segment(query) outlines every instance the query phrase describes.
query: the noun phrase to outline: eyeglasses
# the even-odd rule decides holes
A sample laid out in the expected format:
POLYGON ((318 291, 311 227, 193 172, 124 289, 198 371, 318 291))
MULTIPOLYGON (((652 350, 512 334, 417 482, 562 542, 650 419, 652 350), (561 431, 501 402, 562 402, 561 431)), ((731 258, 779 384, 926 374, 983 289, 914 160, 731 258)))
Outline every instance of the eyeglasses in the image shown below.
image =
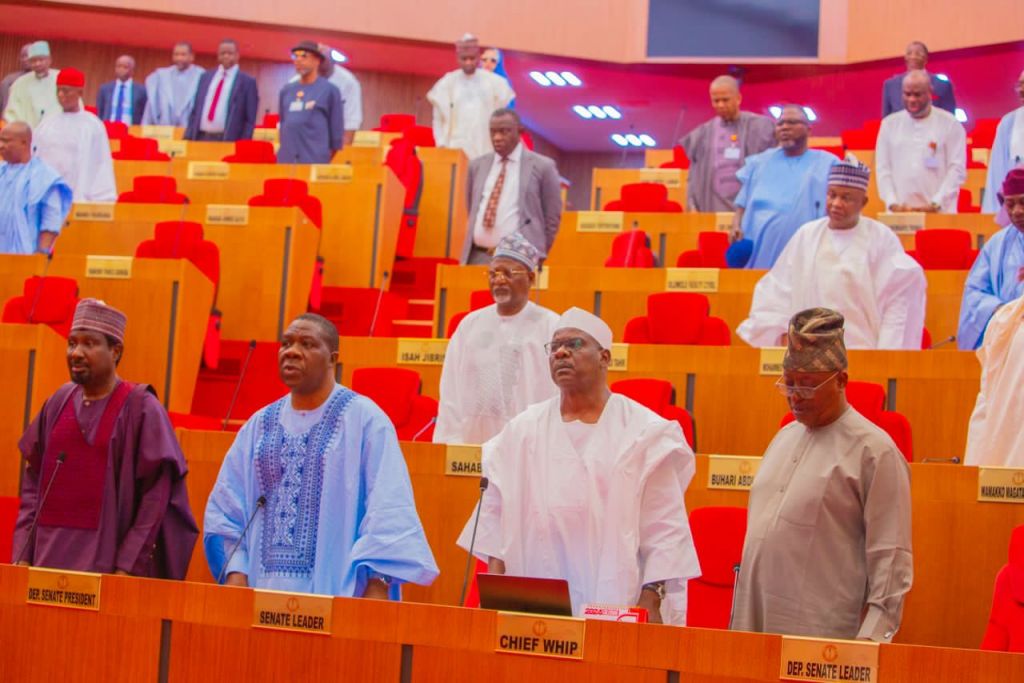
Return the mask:
POLYGON ((784 125, 794 126, 801 125, 807 125, 807 122, 801 119, 780 119, 776 121, 776 125, 780 127, 784 125))
POLYGON ((584 346, 585 342, 582 338, 576 337, 569 339, 549 342, 544 345, 545 350, 549 355, 553 355, 563 348, 567 349, 570 353, 574 353, 580 350, 584 346))
POLYGON ((781 379, 776 382, 775 386, 782 395, 788 398, 795 396, 804 399, 809 399, 813 398, 818 390, 837 376, 839 373, 835 372, 818 385, 813 387, 788 385, 781 379))
POLYGON ((497 269, 492 269, 487 271, 487 276, 488 280, 493 281, 500 277, 507 281, 519 276, 526 275, 529 271, 525 269, 505 269, 499 268, 497 269))

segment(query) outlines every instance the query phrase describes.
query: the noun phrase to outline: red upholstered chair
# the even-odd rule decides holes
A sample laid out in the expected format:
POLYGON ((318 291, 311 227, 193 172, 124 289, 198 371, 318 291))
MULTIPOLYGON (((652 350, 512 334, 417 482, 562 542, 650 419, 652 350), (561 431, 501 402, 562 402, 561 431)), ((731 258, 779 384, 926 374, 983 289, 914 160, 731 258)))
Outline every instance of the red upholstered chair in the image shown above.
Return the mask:
POLYGON ((672 150, 673 154, 672 160, 661 164, 659 168, 669 168, 688 169, 690 166, 690 161, 683 147, 677 144, 672 150))
POLYGON ((3 562, 7 562, 11 561, 14 550, 13 545, 13 535, 20 503, 19 497, 0 497, 0 558, 3 562))
POLYGON ((461 321, 471 312, 488 306, 494 303, 493 297, 490 290, 476 290, 471 293, 470 298, 470 307, 469 311, 460 312, 452 316, 449 320, 447 331, 447 337, 451 338, 461 321))
POLYGON ((694 420, 688 411, 684 408, 674 405, 675 391, 671 383, 666 380, 642 378, 631 378, 614 382, 609 387, 612 392, 621 394, 643 405, 667 420, 676 420, 680 425, 687 442, 692 449, 696 448, 694 420))
POLYGON ((960 213, 980 213, 982 207, 973 205, 973 196, 970 190, 961 188, 958 195, 957 212, 960 213))
POLYGON ((309 194, 308 184, 304 180, 292 178, 273 178, 264 181, 263 193, 248 200, 248 206, 288 207, 293 206, 301 208, 312 223, 318 228, 322 228, 322 204, 318 198, 309 194))
POLYGON ((698 233, 698 244, 697 249, 682 252, 677 259, 676 266, 682 267, 727 268, 726 253, 729 247, 729 237, 727 232, 718 232, 706 231, 698 233))
MULTIPOLYGON (((240 378, 250 346, 248 341, 222 340, 220 358, 217 368, 202 367, 199 372, 190 413, 194 416, 203 416, 216 419, 219 423, 224 420, 240 378)), ((253 349, 235 404, 231 411, 231 421, 247 420, 254 412, 288 393, 288 388, 279 379, 277 354, 280 345, 277 341, 258 342, 253 349)), ((229 425, 229 430, 238 430, 240 424, 229 425)))
MULTIPOLYGON (((208 416, 198 415, 168 411, 168 415, 173 428, 195 430, 221 431, 223 426, 223 418, 216 418, 208 416)), ((228 431, 237 431, 239 426, 228 425, 228 431)))
POLYGON ((982 650, 1024 653, 1024 524, 1013 529, 1009 545, 1008 563, 1001 568, 995 579, 993 600, 987 628, 980 646, 982 650))
POLYGON ((845 150, 873 150, 876 148, 877 136, 882 121, 879 119, 865 121, 861 129, 841 131, 841 139, 845 150))
POLYGON ((127 125, 122 122, 103 121, 103 122, 108 138, 112 140, 115 139, 122 140, 129 136, 129 130, 127 125))
POLYGON ((222 158, 223 162, 233 163, 274 164, 277 160, 276 154, 272 143, 268 141, 256 140, 237 140, 235 143, 235 152, 222 158))
POLYGON ((924 327, 922 335, 922 350, 931 350, 933 342, 932 337, 927 327, 924 327))
POLYGON ((414 115, 408 114, 392 113, 382 115, 380 119, 380 125, 372 130, 384 132, 402 132, 408 128, 416 125, 416 119, 414 115))
POLYGON ((391 141, 384 163, 388 167, 395 173, 404 188, 403 213, 400 223, 395 255, 400 258, 411 258, 414 252, 415 240, 419 214, 419 207, 423 189, 423 164, 417 155, 415 142, 404 135, 391 141))
POLYGON ((974 127, 969 136, 971 145, 976 148, 980 148, 991 149, 994 143, 995 135, 1000 119, 978 119, 975 123, 974 127))
POLYGON ((966 152, 966 169, 983 169, 987 168, 987 164, 980 160, 976 161, 974 158, 974 150, 977 148, 973 145, 968 144, 966 152))
POLYGON ((140 138, 125 134, 121 139, 120 150, 112 154, 112 158, 116 160, 157 161, 169 161, 171 156, 160 151, 158 141, 150 138, 140 138))
POLYGON ((264 115, 262 122, 256 127, 261 128, 267 128, 271 129, 277 127, 280 119, 279 114, 273 114, 268 111, 264 115))
POLYGON ((611 253, 604 263, 605 267, 634 267, 649 268, 655 266, 655 259, 650 246, 650 240, 646 232, 639 230, 632 230, 620 234, 613 240, 611 253))
POLYGON ((813 146, 810 148, 831 153, 832 154, 841 160, 845 158, 845 151, 842 145, 835 146, 825 145, 821 145, 817 146, 813 146))
POLYGON ((188 196, 177 192, 175 177, 167 176, 136 176, 133 180, 133 189, 120 194, 117 202, 124 203, 188 204, 188 196))
POLYGON ((343 336, 357 336, 390 337, 396 336, 394 329, 394 321, 408 318, 408 301, 399 295, 376 288, 325 287, 322 294, 320 314, 332 321, 343 336))
POLYGON ((915 249, 908 252, 925 270, 965 270, 971 268, 978 254, 978 250, 972 247, 972 234, 964 230, 954 229, 925 229, 915 233, 915 249))
POLYGON ((418 372, 403 368, 360 368, 353 371, 351 383, 352 390, 371 399, 386 413, 393 423, 400 440, 431 441, 434 429, 433 423, 437 415, 437 400, 430 397, 420 395, 422 381, 418 372))
MULTIPOLYGON (((908 462, 913 462, 912 428, 906 417, 899 412, 885 410, 886 397, 884 389, 880 384, 850 380, 847 385, 846 394, 848 403, 865 417, 879 427, 889 435, 908 462)), ((780 426, 785 426, 796 419, 789 411, 783 418, 780 426)))
POLYGON ((76 280, 69 278, 50 276, 45 277, 33 276, 26 279, 23 284, 23 294, 10 299, 5 303, 2 314, 2 323, 46 324, 63 337, 68 337, 75 309, 78 303, 78 286, 76 280))
POLYGON ((418 257, 396 261, 393 268, 389 288, 390 292, 412 300, 434 299, 438 265, 458 265, 458 260, 449 258, 435 257, 418 257))
POLYGON ((694 509, 690 514, 689 523, 701 569, 701 577, 688 581, 686 626, 708 628, 728 628, 732 607, 734 587, 746 532, 747 509, 737 507, 703 507, 694 509))
POLYGON ((647 315, 631 319, 625 326, 623 341, 627 343, 730 346, 731 342, 730 329, 723 319, 710 316, 710 305, 707 295, 689 292, 662 292, 649 295, 647 299, 647 315))
POLYGON ((623 185, 620 191, 620 199, 613 200, 605 204, 604 210, 611 211, 642 212, 677 213, 682 212, 684 208, 677 202, 668 200, 667 187, 659 183, 632 183, 623 185))

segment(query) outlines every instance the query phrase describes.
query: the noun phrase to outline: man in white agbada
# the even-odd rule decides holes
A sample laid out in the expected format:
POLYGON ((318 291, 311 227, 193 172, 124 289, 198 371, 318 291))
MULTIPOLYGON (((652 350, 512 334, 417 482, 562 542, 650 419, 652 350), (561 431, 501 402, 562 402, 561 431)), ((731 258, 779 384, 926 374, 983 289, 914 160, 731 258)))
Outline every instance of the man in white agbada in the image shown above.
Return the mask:
POLYGON ((147 77, 145 82, 147 101, 142 120, 143 125, 162 125, 180 127, 187 127, 199 79, 204 72, 204 68, 194 65, 194 50, 189 42, 180 42, 174 45, 172 55, 173 65, 157 69, 147 77))
POLYGON ((60 174, 72 190, 75 202, 114 202, 118 198, 109 142, 104 125, 95 115, 81 108, 81 97, 85 84, 84 75, 76 68, 64 68, 57 77, 57 95, 62 111, 47 114, 36 131, 34 138, 37 155, 60 174))
POLYGON ((928 73, 919 70, 908 73, 903 80, 903 98, 905 109, 891 114, 883 119, 876 142, 876 165, 878 192, 887 210, 895 212, 927 212, 956 213, 959 190, 966 178, 966 135, 963 127, 952 114, 931 105, 932 86, 928 73))
MULTIPOLYGON (((685 624, 687 580, 701 575, 683 499, 695 470, 694 457, 677 422, 667 421, 632 400, 608 391, 607 376, 613 333, 598 317, 574 307, 562 315, 548 348, 551 375, 561 394, 528 408, 483 446, 483 474, 490 481, 482 500, 474 554, 488 563, 490 573, 564 579, 568 581, 574 614, 579 615, 586 604, 635 605, 646 608, 653 622, 685 624)), ((457 543, 465 549, 469 546, 473 521, 471 516, 457 543)))
POLYGON ((792 320, 779 388, 786 397, 796 420, 780 430, 766 450, 751 489, 748 506, 748 525, 734 599, 732 630, 889 642, 900 626, 904 599, 912 584, 911 509, 909 466, 889 436, 846 403, 847 364, 840 313, 817 307, 797 313, 792 320))
POLYGON ((506 106, 515 98, 515 93, 504 78, 488 70, 479 68, 480 46, 476 37, 466 33, 456 44, 456 54, 460 68, 446 74, 428 91, 427 98, 433 107, 432 127, 437 147, 461 148, 470 160, 491 151, 489 124, 491 113, 506 106))
POLYGON ((529 295, 536 278, 539 251, 517 231, 502 239, 496 248, 488 270, 489 288, 496 303, 470 313, 462 320, 449 342, 440 381, 440 404, 433 439, 435 443, 481 444, 494 436, 514 417, 530 405, 554 397, 559 391, 551 379, 544 344, 551 340, 559 318, 557 314, 530 301, 529 295))
POLYGON ((1021 71, 1015 86, 1021 106, 1002 117, 997 127, 993 145, 989 155, 986 188, 981 206, 984 213, 998 213, 1000 208, 997 190, 1010 170, 1024 163, 1024 71, 1021 71))
POLYGON ((38 125, 44 114, 60 110, 56 95, 56 78, 59 70, 51 68, 51 58, 49 44, 45 41, 37 41, 28 46, 28 61, 31 71, 16 79, 10 88, 4 119, 9 123, 21 120, 33 128, 38 125))
POLYGON ((784 345, 790 318, 796 311, 822 305, 838 311, 846 318, 845 340, 850 349, 921 349, 924 322, 927 283, 922 267, 906 254, 899 240, 887 226, 860 214, 866 203, 870 169, 859 162, 848 160, 834 165, 830 171, 826 200, 827 217, 804 224, 787 244, 774 266, 756 285, 749 317, 737 327, 737 335, 755 347, 784 345))

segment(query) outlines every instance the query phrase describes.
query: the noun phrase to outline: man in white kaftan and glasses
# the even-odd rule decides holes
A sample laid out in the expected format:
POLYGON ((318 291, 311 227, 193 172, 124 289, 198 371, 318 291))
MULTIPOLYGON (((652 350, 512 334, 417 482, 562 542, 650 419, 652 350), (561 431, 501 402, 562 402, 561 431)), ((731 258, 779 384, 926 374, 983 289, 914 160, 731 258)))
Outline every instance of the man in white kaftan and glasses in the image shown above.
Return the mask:
POLYGON ((536 278, 539 252, 521 233, 517 232, 502 239, 496 248, 488 271, 489 287, 496 303, 470 313, 462 320, 449 342, 441 375, 438 418, 433 437, 435 443, 480 444, 494 436, 514 417, 530 405, 556 396, 558 390, 551 377, 544 345, 550 341, 559 317, 553 312, 530 301, 529 295, 536 278))
MULTIPOLYGON (((580 615, 586 604, 637 605, 648 610, 651 621, 685 624, 687 580, 701 575, 683 499, 695 470, 694 457, 677 422, 667 421, 636 402, 607 390, 607 375, 613 333, 601 319, 576 307, 563 313, 548 347, 551 374, 560 395, 529 407, 483 447, 483 474, 490 481, 482 500, 474 553, 489 564, 489 572, 521 576, 564 579, 568 582, 574 615, 580 615)), ((457 544, 468 549, 473 523, 470 518, 457 544)))

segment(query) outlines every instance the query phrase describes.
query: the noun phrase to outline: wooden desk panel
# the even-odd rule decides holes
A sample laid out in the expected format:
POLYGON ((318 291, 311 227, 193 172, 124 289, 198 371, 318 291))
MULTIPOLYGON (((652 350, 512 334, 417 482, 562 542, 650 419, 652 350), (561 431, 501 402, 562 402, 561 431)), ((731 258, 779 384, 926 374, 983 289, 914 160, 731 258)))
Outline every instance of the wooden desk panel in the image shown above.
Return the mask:
POLYGON ((469 161, 461 150, 431 147, 419 147, 416 151, 423 164, 423 191, 420 201, 419 216, 414 253, 418 257, 442 257, 460 259, 468 225, 467 193, 468 169, 469 161))
MULTIPOLYGON (((645 182, 642 177, 646 169, 625 168, 621 169, 595 168, 592 174, 592 185, 590 209, 595 210, 602 210, 607 203, 620 198, 622 186, 627 184, 645 182)), ((681 181, 679 187, 668 187, 668 200, 677 202, 685 210, 687 203, 686 199, 687 191, 688 170, 674 169, 680 173, 681 181)))

